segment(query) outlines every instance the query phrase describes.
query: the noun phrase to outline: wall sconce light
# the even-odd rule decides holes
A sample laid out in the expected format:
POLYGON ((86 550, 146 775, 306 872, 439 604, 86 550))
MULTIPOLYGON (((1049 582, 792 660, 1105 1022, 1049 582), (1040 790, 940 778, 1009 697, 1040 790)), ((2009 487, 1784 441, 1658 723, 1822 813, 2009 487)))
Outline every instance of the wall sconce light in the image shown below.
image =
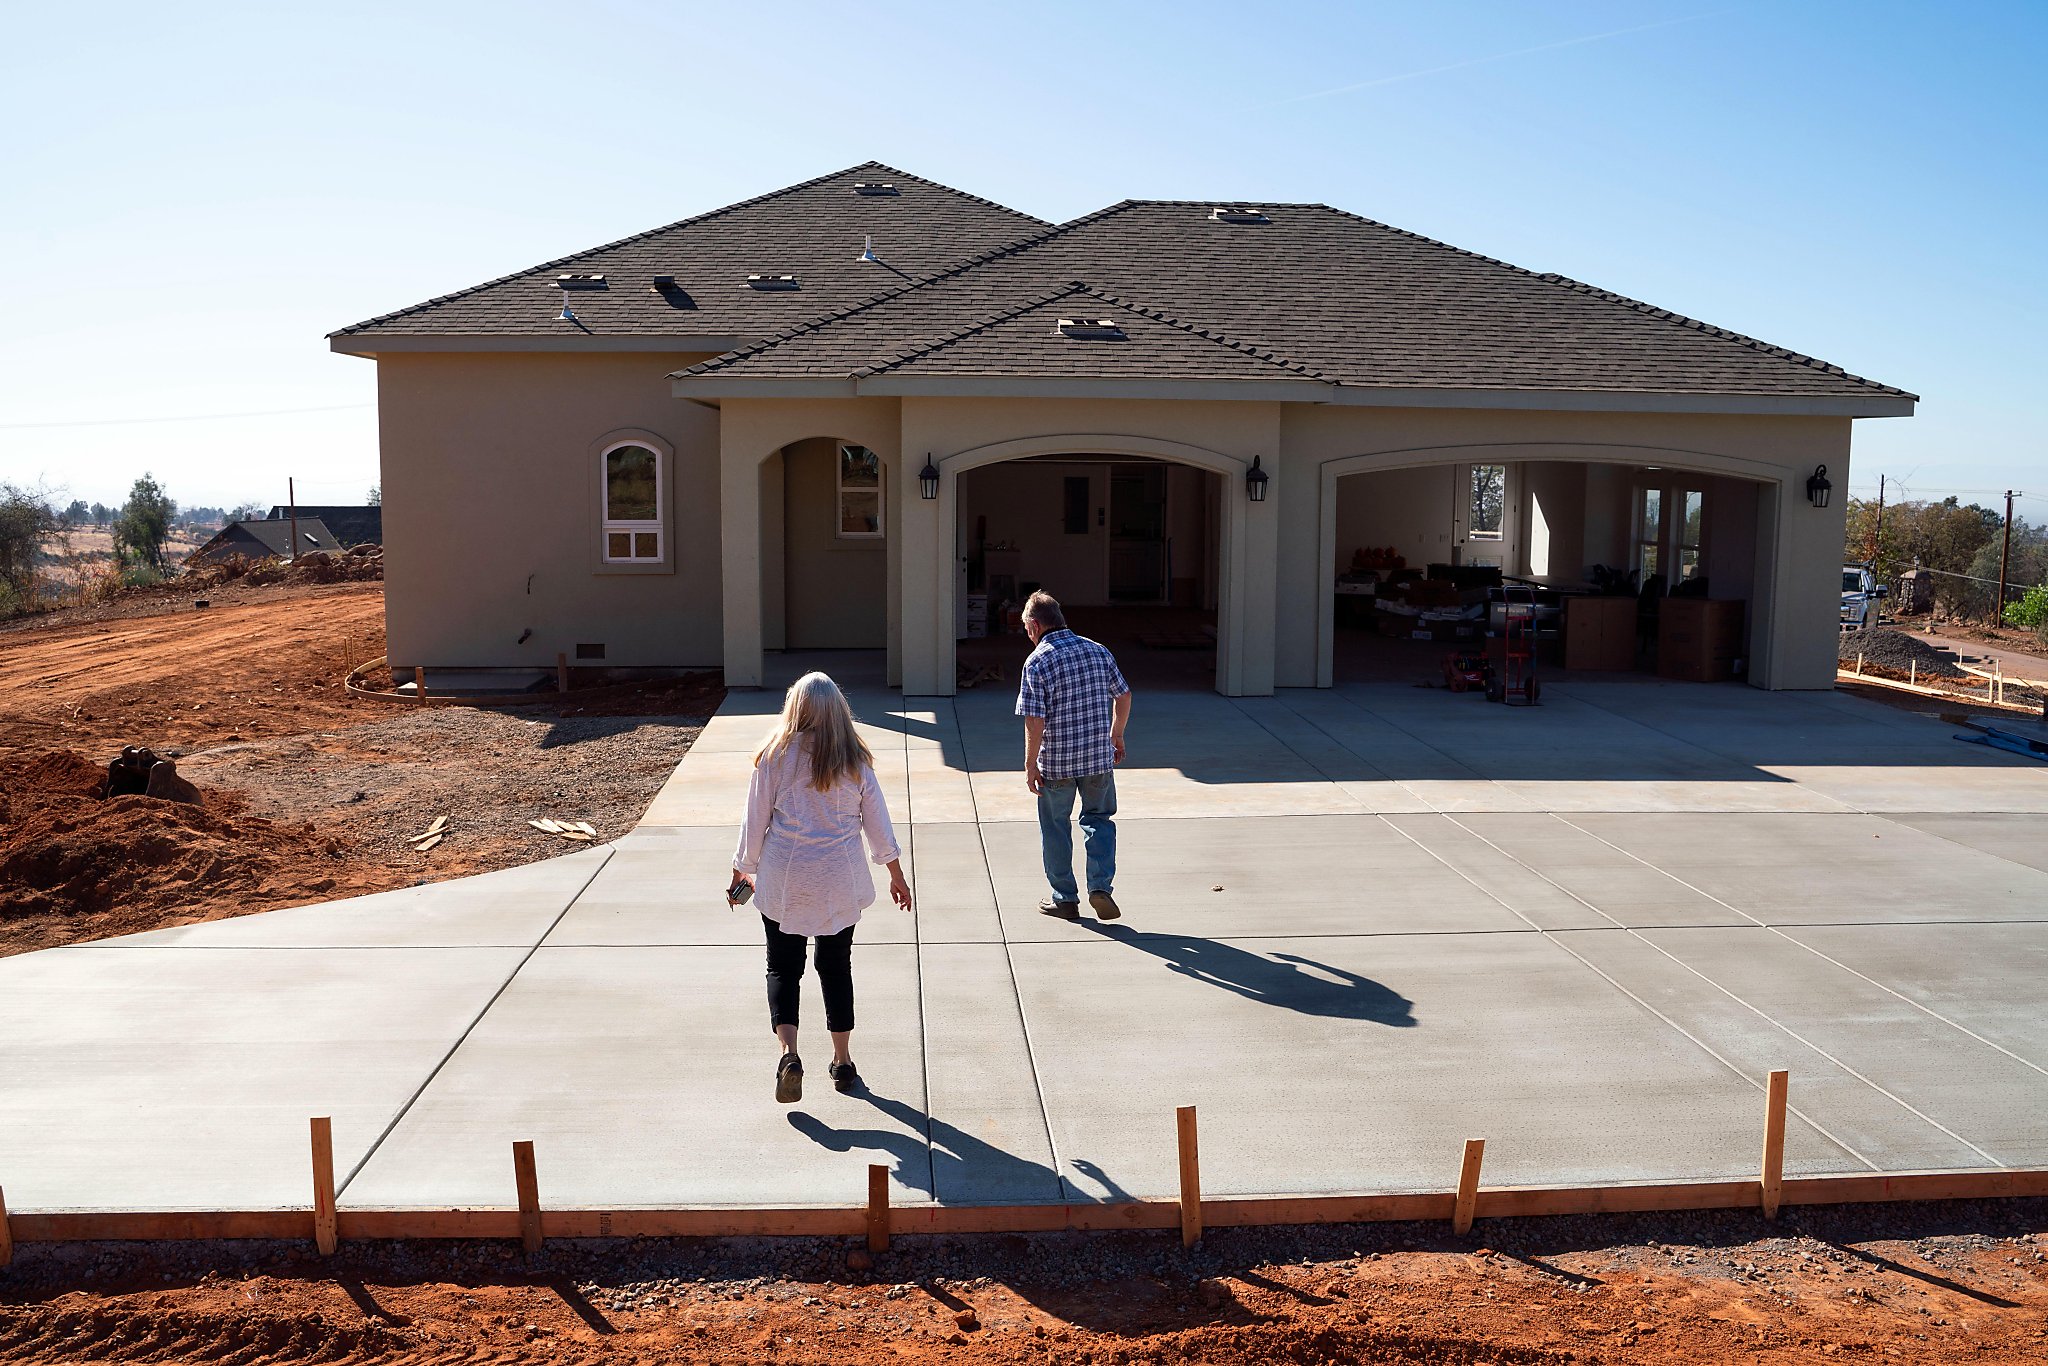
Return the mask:
POLYGON ((939 496, 940 472, 928 454, 927 461, 919 475, 921 497, 926 500, 934 500, 939 496))
POLYGON ((1249 501, 1259 503, 1266 500, 1269 477, 1261 467, 1261 458, 1255 455, 1252 465, 1245 475, 1246 490, 1249 501))
POLYGON ((1816 508, 1826 508, 1830 501, 1832 485, 1826 476, 1827 467, 1823 464, 1816 467, 1814 474, 1806 482, 1806 489, 1809 502, 1816 508))

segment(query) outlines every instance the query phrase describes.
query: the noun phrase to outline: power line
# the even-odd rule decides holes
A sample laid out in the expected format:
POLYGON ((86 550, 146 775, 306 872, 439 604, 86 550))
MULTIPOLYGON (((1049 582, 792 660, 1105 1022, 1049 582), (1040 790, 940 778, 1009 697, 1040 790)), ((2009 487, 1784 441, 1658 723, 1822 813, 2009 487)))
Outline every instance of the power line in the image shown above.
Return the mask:
POLYGON ((0 430, 21 430, 207 421, 365 409, 376 406, 370 403, 350 404, 275 410, 263 410, 193 415, 174 415, 134 418, 21 423, 0 423, 0 430))

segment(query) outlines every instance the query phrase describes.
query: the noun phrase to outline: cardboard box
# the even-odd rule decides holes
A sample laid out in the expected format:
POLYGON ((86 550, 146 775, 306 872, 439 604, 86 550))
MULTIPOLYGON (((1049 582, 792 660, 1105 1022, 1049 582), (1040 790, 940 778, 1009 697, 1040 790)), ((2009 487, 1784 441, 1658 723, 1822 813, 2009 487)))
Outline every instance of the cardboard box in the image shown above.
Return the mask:
POLYGON ((1564 667, 1569 670, 1631 671, 1635 666, 1639 607, 1635 597, 1607 597, 1573 596, 1565 603, 1564 667))
POLYGON ((1738 665, 1744 658, 1746 601, 1666 597, 1659 605, 1657 668, 1658 676, 1687 681, 1724 681, 1738 677, 1738 665))

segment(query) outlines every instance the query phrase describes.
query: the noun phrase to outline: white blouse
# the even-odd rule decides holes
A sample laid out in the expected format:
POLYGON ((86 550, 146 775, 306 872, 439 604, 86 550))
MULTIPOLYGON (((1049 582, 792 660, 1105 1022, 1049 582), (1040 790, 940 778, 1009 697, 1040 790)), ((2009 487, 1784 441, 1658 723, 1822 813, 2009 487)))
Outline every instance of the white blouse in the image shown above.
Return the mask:
POLYGON ((860 854, 863 830, 875 864, 884 865, 900 857, 888 811, 872 766, 862 765, 857 782, 849 779, 822 793, 813 786, 808 751, 801 741, 759 764, 753 772, 734 867, 756 877, 755 907, 787 933, 814 936, 834 934, 854 924, 877 897, 872 877, 860 854))

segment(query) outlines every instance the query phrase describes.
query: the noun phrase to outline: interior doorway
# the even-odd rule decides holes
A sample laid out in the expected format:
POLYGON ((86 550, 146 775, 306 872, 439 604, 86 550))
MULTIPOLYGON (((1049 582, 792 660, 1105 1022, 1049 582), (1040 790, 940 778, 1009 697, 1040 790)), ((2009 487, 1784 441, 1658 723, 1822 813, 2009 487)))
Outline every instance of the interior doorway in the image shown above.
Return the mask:
POLYGON ((1034 457, 978 467, 959 476, 954 583, 957 681, 961 687, 1011 685, 1028 649, 1017 614, 1031 591, 1042 589, 1062 601, 1072 628, 1111 647, 1134 686, 1215 687, 1220 577, 1221 476, 1195 467, 1139 456, 1079 453, 1034 457))

